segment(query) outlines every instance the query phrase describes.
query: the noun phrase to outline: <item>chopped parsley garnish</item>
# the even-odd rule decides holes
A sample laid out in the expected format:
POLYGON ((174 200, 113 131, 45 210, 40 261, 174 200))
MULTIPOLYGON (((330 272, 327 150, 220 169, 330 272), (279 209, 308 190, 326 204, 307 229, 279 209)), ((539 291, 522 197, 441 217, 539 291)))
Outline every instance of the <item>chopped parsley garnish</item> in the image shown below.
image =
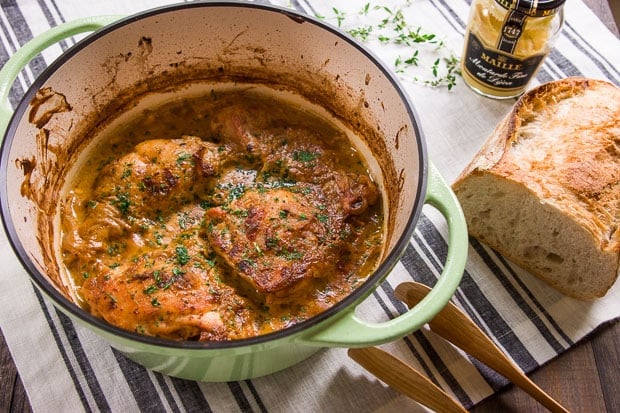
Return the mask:
POLYGON ((115 256, 119 254, 121 250, 121 245, 117 244, 118 243, 113 243, 108 246, 106 252, 107 250, 108 255, 113 256, 115 256))
POLYGON ((231 213, 232 214, 239 217, 248 217, 249 213, 248 210, 240 209, 235 209, 237 210, 232 210, 230 211, 231 213))
POLYGON ((318 156, 319 155, 315 152, 303 151, 297 151, 293 152, 293 160, 297 161, 306 162, 310 162, 315 160, 318 156))
POLYGON ((144 293, 148 295, 152 294, 153 293, 157 290, 157 286, 155 285, 151 285, 143 290, 144 293))
POLYGON ((176 260, 179 265, 184 265, 188 263, 190 259, 187 248, 186 247, 181 245, 182 246, 177 246, 175 250, 176 252, 176 260))
POLYGON ((177 165, 181 165, 184 162, 191 159, 191 155, 187 153, 182 153, 180 154, 179 154, 176 161, 177 165))
POLYGON ((231 188, 228 197, 230 202, 231 201, 232 201, 239 198, 244 194, 245 190, 245 186, 243 185, 236 185, 231 188))
POLYGON ((322 223, 327 223, 328 221, 328 215, 322 214, 316 214, 316 218, 322 223))
POLYGON ((284 250, 286 251, 281 251, 278 255, 284 258, 289 261, 291 261, 298 260, 303 258, 304 254, 303 252, 284 250))
POLYGON ((215 204, 210 201, 206 200, 204 200, 200 202, 200 207, 205 210, 210 208, 214 206, 215 204))
POLYGON ((182 229, 186 229, 188 224, 188 213, 180 213, 177 215, 178 219, 179 227, 182 229))
POLYGON ((278 238, 274 237, 267 237, 265 241, 265 246, 270 249, 274 249, 278 246, 279 242, 278 238))
POLYGON ((117 207, 120 212, 124 215, 128 215, 129 209, 131 205, 132 205, 131 200, 129 193, 125 192, 119 192, 114 200, 112 200, 112 204, 117 207))
POLYGON ((124 179, 130 177, 132 173, 132 167, 133 165, 129 163, 125 165, 125 169, 123 171, 121 175, 121 179, 124 179))

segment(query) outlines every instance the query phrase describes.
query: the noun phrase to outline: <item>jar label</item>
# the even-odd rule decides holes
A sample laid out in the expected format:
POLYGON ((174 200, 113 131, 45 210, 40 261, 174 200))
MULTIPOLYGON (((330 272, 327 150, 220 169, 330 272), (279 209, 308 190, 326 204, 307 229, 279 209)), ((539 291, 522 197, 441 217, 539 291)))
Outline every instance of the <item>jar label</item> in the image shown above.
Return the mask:
POLYGON ((511 10, 507 14, 502 26, 500 37, 498 42, 497 49, 504 52, 512 54, 516 48, 518 41, 522 34, 527 17, 526 15, 515 10, 511 10))
POLYGON ((486 48, 474 33, 470 32, 468 38, 464 64, 464 68, 469 75, 490 88, 504 91, 513 89, 517 90, 525 87, 544 58, 544 55, 535 55, 522 60, 496 50, 497 49, 486 48))

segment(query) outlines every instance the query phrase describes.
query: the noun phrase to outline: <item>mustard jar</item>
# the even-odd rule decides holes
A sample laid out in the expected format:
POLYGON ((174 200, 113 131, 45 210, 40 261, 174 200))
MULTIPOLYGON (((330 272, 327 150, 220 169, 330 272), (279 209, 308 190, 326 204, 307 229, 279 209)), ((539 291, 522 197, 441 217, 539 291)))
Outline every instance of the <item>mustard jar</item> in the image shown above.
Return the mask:
POLYGON ((505 99, 518 96, 524 92, 529 82, 535 75, 547 55, 550 51, 563 23, 563 5, 566 0, 472 0, 461 63, 461 72, 464 79, 471 88, 480 94, 494 98, 505 99))

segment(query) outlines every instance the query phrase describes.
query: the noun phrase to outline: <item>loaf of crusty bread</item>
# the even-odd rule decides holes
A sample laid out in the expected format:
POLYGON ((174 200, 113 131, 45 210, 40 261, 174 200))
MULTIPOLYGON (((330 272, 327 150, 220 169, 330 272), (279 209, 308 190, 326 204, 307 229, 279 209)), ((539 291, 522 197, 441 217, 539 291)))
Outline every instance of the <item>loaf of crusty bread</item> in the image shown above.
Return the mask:
POLYGON ((620 88, 605 81, 581 78, 569 78, 544 84, 523 95, 496 128, 478 153, 453 184, 453 188, 463 208, 470 234, 499 252, 504 256, 568 296, 583 300, 604 296, 618 277, 620 258, 620 88))

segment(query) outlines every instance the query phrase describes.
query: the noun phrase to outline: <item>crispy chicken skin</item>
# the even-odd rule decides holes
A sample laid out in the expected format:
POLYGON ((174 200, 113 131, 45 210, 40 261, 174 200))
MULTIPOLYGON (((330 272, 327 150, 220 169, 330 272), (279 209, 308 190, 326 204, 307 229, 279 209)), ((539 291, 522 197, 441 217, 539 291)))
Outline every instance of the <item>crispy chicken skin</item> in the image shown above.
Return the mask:
MULTIPOLYGON (((226 151, 218 150, 216 146, 194 137, 172 140, 157 139, 139 143, 133 151, 103 168, 96 181, 97 196, 84 204, 85 214, 81 224, 73 223, 73 231, 65 233, 63 247, 73 266, 83 269, 81 294, 93 314, 123 328, 155 336, 186 339, 219 340, 230 337, 224 326, 224 318, 233 323, 243 311, 238 309, 226 313, 217 311, 220 305, 228 306, 234 300, 222 298, 234 294, 234 290, 225 286, 214 290, 219 276, 208 255, 210 250, 203 239, 197 235, 202 225, 205 209, 195 205, 211 183, 226 155, 226 151)), ((240 322, 233 330, 246 335, 247 328, 240 322)), ((71 219, 75 220, 76 214, 70 214, 71 219)), ((72 204, 79 202, 74 197, 72 204)))
MULTIPOLYGON (((195 136, 174 140, 158 139, 146 141, 137 145, 134 151, 113 162, 106 165, 99 174, 95 183, 96 196, 85 201, 86 215, 81 226, 73 225, 74 233, 65 233, 64 249, 82 249, 84 242, 88 243, 88 248, 101 251, 106 249, 110 238, 118 237, 130 230, 140 232, 140 228, 148 227, 166 215, 174 212, 187 196, 205 191, 219 171, 221 162, 225 161, 226 151, 211 143, 205 142, 195 136)), ((75 212, 70 215, 65 214, 66 218, 71 219, 75 212)))
POLYGON ((64 204, 63 223, 63 260, 76 281, 80 297, 91 313, 123 329, 170 339, 216 341, 250 337, 286 327, 322 311, 350 292, 367 274, 358 275, 362 267, 372 269, 381 251, 379 190, 369 177, 351 166, 361 163, 343 144, 347 137, 332 138, 335 132, 325 127, 317 131, 309 126, 313 121, 285 123, 288 109, 245 102, 222 106, 211 115, 203 138, 187 135, 177 139, 144 139, 119 157, 106 160, 87 186, 76 186, 64 204))
POLYGON ((321 209, 321 204, 313 202, 312 193, 294 192, 284 189, 269 189, 263 191, 251 190, 230 204, 230 213, 222 207, 212 208, 207 212, 208 220, 206 235, 215 251, 230 267, 236 269, 234 282, 245 291, 268 303, 291 300, 311 289, 314 281, 326 277, 331 263, 338 261, 338 247, 341 242, 337 238, 343 223, 341 217, 331 217, 321 209))

